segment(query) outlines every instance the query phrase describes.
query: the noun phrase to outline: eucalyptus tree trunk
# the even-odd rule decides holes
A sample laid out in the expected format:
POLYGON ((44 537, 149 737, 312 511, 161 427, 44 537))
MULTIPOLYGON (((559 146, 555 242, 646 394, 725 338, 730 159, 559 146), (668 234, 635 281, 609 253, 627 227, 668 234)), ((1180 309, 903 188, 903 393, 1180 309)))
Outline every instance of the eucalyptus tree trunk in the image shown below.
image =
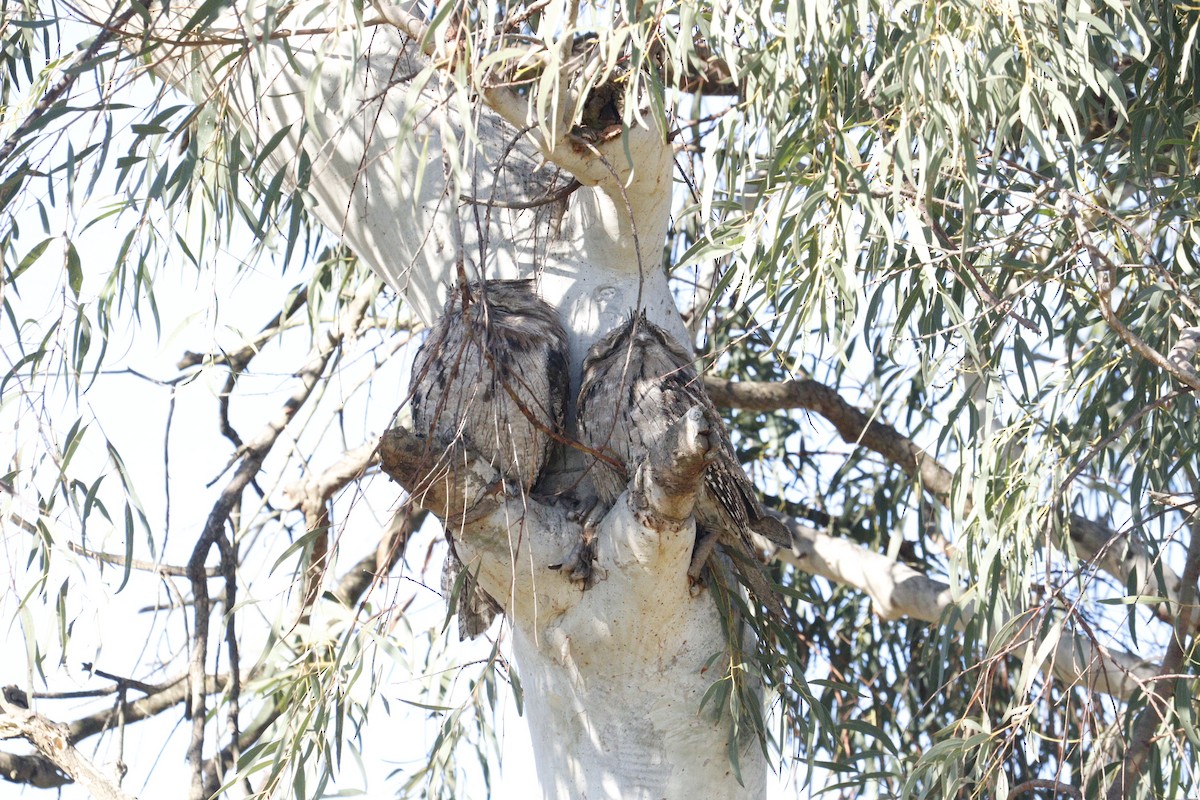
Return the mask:
MULTIPOLYGON (((284 185, 304 188, 323 223, 392 286, 427 322, 437 315, 449 287, 460 279, 533 277, 542 296, 559 310, 571 342, 572 396, 587 347, 636 307, 683 340, 687 339, 660 264, 672 192, 672 151, 664 131, 648 124, 606 141, 582 146, 565 133, 564 120, 527 119, 528 103, 512 91, 487 96, 488 106, 473 102, 430 66, 420 42, 366 13, 368 25, 302 5, 271 21, 277 38, 243 38, 264 29, 261 19, 221 20, 198 34, 207 44, 189 44, 182 25, 191 13, 174 5, 153 19, 152 33, 166 42, 152 54, 155 71, 203 106, 197 127, 201 150, 215 140, 217 113, 227 113, 256 147, 282 135, 269 160, 285 174, 284 185), (223 34, 239 44, 211 44, 223 34)), ((383 439, 384 466, 454 530, 460 553, 485 590, 504 604, 524 685, 537 768, 545 797, 752 798, 765 794, 765 757, 752 735, 730 746, 731 724, 700 707, 703 694, 727 671, 728 659, 711 659, 727 649, 714 603, 706 592, 693 597, 686 576, 694 535, 690 504, 704 466, 695 459, 695 438, 684 419, 671 446, 644 468, 598 530, 599 583, 583 592, 552 567, 567 559, 581 532, 564 510, 523 496, 495 497, 493 473, 461 452, 469 468, 441 477, 424 475, 421 443, 399 429, 383 439), (682 496, 661 490, 663 472, 686 478, 682 496), (735 774, 730 753, 737 752, 741 775, 735 774)), ((560 485, 573 485, 581 475, 578 460, 569 456, 555 467, 560 485)))

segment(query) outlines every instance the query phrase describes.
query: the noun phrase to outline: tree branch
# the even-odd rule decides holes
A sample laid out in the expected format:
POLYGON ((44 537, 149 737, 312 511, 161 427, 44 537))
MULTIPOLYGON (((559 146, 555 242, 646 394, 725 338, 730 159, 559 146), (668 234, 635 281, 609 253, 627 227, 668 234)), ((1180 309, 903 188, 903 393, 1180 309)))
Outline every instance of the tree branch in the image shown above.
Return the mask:
MULTIPOLYGON (((705 387, 714 403, 721 406, 766 412, 784 409, 801 409, 815 412, 831 423, 845 442, 870 449, 895 464, 945 507, 949 505, 953 484, 953 475, 928 453, 888 424, 877 421, 847 402, 832 388, 814 380, 771 382, 734 381, 706 376, 705 387)), ((1069 535, 1079 558, 1093 563, 1125 585, 1132 579, 1139 592, 1156 593, 1160 590, 1169 599, 1176 598, 1180 583, 1178 575, 1151 555, 1144 546, 1118 531, 1073 513, 1069 519, 1069 535)), ((1169 622, 1169 609, 1165 605, 1158 610, 1158 615, 1169 622)), ((970 512, 972 499, 968 494, 964 500, 964 512, 970 512)))
POLYGON ((889 425, 876 421, 843 399, 833 388, 814 380, 792 380, 776 383, 764 382, 734 381, 707 376, 704 380, 705 389, 716 405, 758 411, 774 411, 784 409, 802 409, 816 412, 829 421, 847 443, 864 446, 896 464, 943 505, 949 505, 953 482, 952 474, 925 451, 889 425))
MULTIPOLYGON (((232 571, 236 568, 235 545, 226 535, 225 528, 244 491, 260 470, 263 462, 282 432, 313 391, 334 353, 345 338, 354 334, 379 290, 379 280, 372 279, 364 282, 343 311, 337 326, 319 339, 308 361, 299 373, 300 384, 276 415, 242 451, 240 465, 214 505, 188 564, 189 579, 193 589, 195 616, 189 674, 192 691, 190 707, 192 734, 187 754, 192 766, 191 800, 203 800, 205 790, 203 749, 205 725, 207 721, 205 683, 210 608, 205 563, 212 548, 217 546, 221 557, 221 572, 225 577, 227 606, 230 610, 226 624, 228 634, 233 628, 232 610, 235 606, 236 577, 232 571)), ((233 686, 237 685, 236 641, 229 635, 233 686)), ((236 714, 236 696, 231 696, 232 711, 236 714)))
POLYGON ((186 351, 176 365, 179 371, 203 364, 228 364, 231 372, 236 373, 243 371, 258 353, 264 345, 279 334, 287 320, 292 316, 307 302, 309 288, 305 286, 298 289, 287 306, 262 328, 258 336, 251 342, 237 350, 227 353, 204 354, 186 351))
MULTIPOLYGON (((885 619, 911 618, 934 624, 941 624, 948 610, 957 603, 948 584, 930 578, 909 566, 849 541, 821 533, 812 528, 792 521, 789 526, 795 541, 795 551, 780 550, 774 555, 800 570, 861 591, 871 598, 875 612, 885 619)), ((1153 666, 1133 654, 1106 648, 1087 637, 1063 633, 1047 664, 1057 679, 1069 686, 1078 686, 1126 699, 1159 675, 1153 666)), ((1034 642, 1032 633, 1018 633, 1008 647, 1023 647, 1034 642)), ((1036 625, 1022 625, 1018 629, 1033 631, 1036 625)), ((1041 613, 1038 608, 1027 614, 1041 613)))
MULTIPOLYGON (((30 742, 42 755, 64 773, 87 790, 95 800, 133 800, 132 796, 124 792, 114 780, 100 770, 71 744, 69 728, 27 709, 21 709, 5 699, 0 699, 0 738, 23 738, 30 742)), ((24 767, 19 773, 33 780, 50 781, 47 771, 34 768, 30 769, 31 763, 27 760, 15 766, 24 767)), ((11 781, 11 773, 5 773, 11 781)))
POLYGON ((377 439, 346 453, 338 462, 319 474, 309 476, 304 480, 288 487, 284 491, 288 509, 299 509, 304 513, 306 531, 315 536, 305 574, 305 587, 302 594, 301 609, 307 609, 318 597, 325 572, 329 550, 330 527, 329 504, 334 495, 351 482, 361 477, 374 458, 378 448, 377 439))
MULTIPOLYGON (((182 577, 188 574, 187 568, 183 567, 157 563, 134 559, 130 560, 123 555, 91 550, 74 542, 68 541, 68 548, 77 554, 103 562, 121 566, 128 565, 133 569, 171 576, 182 577)), ((209 577, 214 577, 219 573, 214 569, 209 569, 207 573, 209 577)))

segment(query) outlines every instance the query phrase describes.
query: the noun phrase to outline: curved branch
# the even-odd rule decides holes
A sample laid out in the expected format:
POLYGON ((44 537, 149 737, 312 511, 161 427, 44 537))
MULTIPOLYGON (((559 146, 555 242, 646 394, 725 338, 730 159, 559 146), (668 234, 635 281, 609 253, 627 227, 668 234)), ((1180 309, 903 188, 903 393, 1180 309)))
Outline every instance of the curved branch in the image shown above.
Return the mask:
MULTIPOLYGON (((943 505, 948 507, 953 489, 953 474, 924 450, 891 426, 872 418, 845 400, 832 388, 814 380, 795 380, 776 383, 739 381, 705 377, 705 388, 716 405, 764 412, 786 409, 803 409, 819 414, 832 424, 844 441, 870 449, 898 466, 943 505)), ((1068 534, 1078 556, 1085 561, 1093 563, 1125 585, 1133 584, 1143 594, 1164 594, 1170 601, 1178 598, 1180 577, 1139 542, 1105 525, 1072 513, 1069 519, 1068 534)), ((1156 612, 1165 620, 1170 621, 1170 609, 1164 605, 1156 612)), ((972 498, 967 494, 964 499, 964 512, 971 510, 972 498)))
POLYGON ((703 384, 716 405, 758 411, 774 411, 784 409, 802 409, 816 412, 829 421, 846 442, 864 446, 896 464, 945 506, 950 503, 954 475, 924 450, 891 426, 873 419, 845 400, 833 388, 814 380, 791 380, 777 383, 738 381, 706 377, 703 384))

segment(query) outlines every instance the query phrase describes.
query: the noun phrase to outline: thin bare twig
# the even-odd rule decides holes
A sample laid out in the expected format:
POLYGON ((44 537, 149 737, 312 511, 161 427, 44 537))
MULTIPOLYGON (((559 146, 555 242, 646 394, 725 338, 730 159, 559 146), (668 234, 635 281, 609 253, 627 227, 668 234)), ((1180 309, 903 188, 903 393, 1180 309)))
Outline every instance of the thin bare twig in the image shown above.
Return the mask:
MULTIPOLYGON (((186 577, 189 573, 187 567, 164 564, 135 559, 131 560, 122 555, 92 550, 74 542, 68 542, 68 548, 77 554, 103 562, 119 566, 128 566, 132 569, 179 577, 186 577)), ((214 577, 220 573, 215 569, 211 568, 205 571, 209 577, 214 577)))
POLYGON ((564 200, 583 186, 577 179, 573 179, 563 186, 536 199, 528 201, 502 201, 491 198, 485 200, 466 195, 460 195, 460 201, 474 205, 482 205, 505 210, 529 210, 564 200))
POLYGON ((228 364, 231 370, 236 373, 244 370, 258 353, 264 345, 279 334, 288 320, 308 302, 308 286, 300 288, 284 310, 277 314, 261 329, 259 335, 240 349, 227 353, 202 354, 190 351, 186 351, 177 364, 177 368, 182 370, 203 364, 228 364))

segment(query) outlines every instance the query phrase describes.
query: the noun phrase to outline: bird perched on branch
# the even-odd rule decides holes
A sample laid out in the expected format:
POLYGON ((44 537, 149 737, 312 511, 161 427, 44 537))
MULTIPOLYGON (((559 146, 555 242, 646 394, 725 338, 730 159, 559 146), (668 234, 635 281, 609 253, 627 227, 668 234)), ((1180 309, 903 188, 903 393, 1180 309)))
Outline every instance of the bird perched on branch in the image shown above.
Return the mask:
MULTIPOLYGON (((414 431, 440 447, 459 441, 494 466, 508 484, 528 493, 542 475, 554 438, 562 433, 569 384, 567 336, 555 309, 538 297, 530 280, 494 280, 461 285, 452 290, 441 318, 436 322, 416 356, 411 377, 414 431)), ((460 592, 458 605, 460 639, 485 631, 500 606, 467 576, 460 592)), ((453 587, 463 566, 455 551, 453 537, 447 532, 451 544, 442 585, 453 587)))
POLYGON ((690 356, 672 337, 640 311, 592 346, 584 361, 582 383, 577 403, 579 438, 584 445, 611 456, 626 469, 620 470, 598 459, 591 475, 600 501, 610 506, 625 488, 636 466, 647 458, 655 442, 693 406, 701 407, 710 438, 711 460, 696 498, 694 513, 699 530, 688 576, 697 579, 716 542, 728 551, 745 583, 760 601, 779 614, 779 604, 755 562, 750 532, 758 533, 780 546, 792 547, 791 535, 782 523, 764 511, 755 494, 754 487, 741 468, 723 422, 704 389, 690 356))

